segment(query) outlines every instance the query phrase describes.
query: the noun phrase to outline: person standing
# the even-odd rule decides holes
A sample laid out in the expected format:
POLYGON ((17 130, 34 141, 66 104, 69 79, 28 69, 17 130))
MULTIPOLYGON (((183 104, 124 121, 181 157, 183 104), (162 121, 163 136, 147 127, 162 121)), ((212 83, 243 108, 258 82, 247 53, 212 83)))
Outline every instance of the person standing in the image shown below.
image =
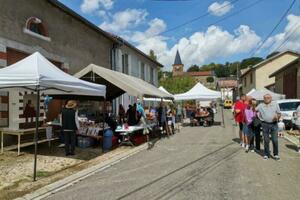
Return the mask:
POLYGON ((182 122, 182 117, 183 113, 182 108, 180 104, 178 104, 177 107, 176 114, 177 118, 177 122, 180 123, 182 122))
POLYGON ((165 106, 163 101, 162 100, 158 109, 158 118, 159 126, 163 128, 163 129, 166 133, 169 138, 169 131, 167 123, 167 110, 165 106))
POLYGON ((256 108, 255 107, 257 106, 257 101, 254 99, 252 99, 252 107, 255 108, 255 114, 254 119, 253 117, 252 125, 251 127, 253 132, 253 136, 250 141, 250 147, 251 151, 254 151, 254 147, 257 152, 260 152, 260 148, 261 136, 260 137, 261 129, 261 122, 258 117, 257 114, 256 108), (254 144, 255 141, 255 146, 254 144))
POLYGON ((266 94, 265 96, 264 94, 264 102, 258 105, 257 110, 258 111, 258 115, 262 122, 262 126, 264 141, 264 159, 267 160, 270 156, 269 144, 270 140, 270 134, 273 145, 273 152, 275 160, 279 160, 280 159, 279 155, 278 138, 278 126, 277 124, 280 117, 281 116, 280 111, 279 105, 275 102, 272 101, 272 97, 270 94, 266 94))
POLYGON ((256 116, 256 101, 254 100, 250 100, 248 105, 246 109, 245 110, 245 124, 247 127, 245 132, 246 148, 246 152, 250 151, 249 150, 250 144, 250 142, 254 136, 254 130, 253 121, 256 116))
POLYGON ((234 109, 235 117, 235 121, 238 123, 239 127, 239 131, 240 143, 243 148, 245 144, 243 143, 244 139, 243 134, 243 130, 244 114, 244 110, 246 106, 245 104, 246 96, 245 94, 242 94, 240 98, 235 104, 234 109))
POLYGON ((125 110, 122 104, 120 104, 119 107, 119 115, 118 113, 119 117, 119 123, 122 124, 125 122, 125 114, 126 116, 125 110))
POLYGON ((69 100, 65 106, 62 111, 62 129, 64 134, 65 146, 65 152, 66 156, 73 155, 75 155, 76 132, 79 128, 78 113, 76 109, 77 105, 77 104, 75 100, 69 100))

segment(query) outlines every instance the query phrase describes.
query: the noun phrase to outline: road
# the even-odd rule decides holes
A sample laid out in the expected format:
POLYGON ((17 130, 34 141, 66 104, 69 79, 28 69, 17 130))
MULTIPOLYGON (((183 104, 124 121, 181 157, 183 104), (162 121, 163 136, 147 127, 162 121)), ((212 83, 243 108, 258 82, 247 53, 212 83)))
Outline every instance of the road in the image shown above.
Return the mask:
POLYGON ((181 132, 169 138, 163 139, 157 143, 153 149, 143 151, 111 167, 53 195, 47 198, 50 200, 59 199, 82 199, 86 200, 93 199, 97 200, 124 199, 141 199, 145 200, 168 199, 188 200, 197 199, 246 199, 281 200, 286 199, 291 200, 300 198, 300 155, 296 153, 292 146, 283 139, 279 139, 281 160, 277 161, 270 159, 266 161, 257 153, 247 153, 240 147, 236 141, 237 135, 237 130, 232 122, 230 112, 225 112, 225 128, 220 126, 208 127, 184 127, 181 132))

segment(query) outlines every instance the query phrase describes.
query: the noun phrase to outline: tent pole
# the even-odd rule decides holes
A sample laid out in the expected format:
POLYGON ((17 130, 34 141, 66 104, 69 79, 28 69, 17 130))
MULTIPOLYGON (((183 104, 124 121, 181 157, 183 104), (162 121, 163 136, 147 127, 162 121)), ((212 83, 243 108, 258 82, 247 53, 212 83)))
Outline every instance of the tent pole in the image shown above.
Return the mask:
POLYGON ((38 85, 36 89, 37 96, 36 101, 37 101, 36 104, 36 119, 35 128, 34 141, 35 148, 34 151, 34 168, 33 177, 33 181, 36 181, 36 173, 37 169, 36 171, 37 165, 37 149, 38 133, 39 123, 40 107, 40 90, 38 85))
POLYGON ((104 134, 104 130, 105 118, 105 110, 106 98, 104 98, 103 103, 102 113, 103 117, 103 132, 104 134))
POLYGON ((223 105, 221 110, 222 112, 222 120, 223 128, 225 128, 225 124, 224 115, 224 108, 223 105))
POLYGON ((103 117, 103 132, 102 147, 102 153, 103 151, 103 142, 104 138, 105 124, 105 119, 106 115, 105 117, 106 109, 106 98, 104 98, 103 103, 102 113, 103 117))

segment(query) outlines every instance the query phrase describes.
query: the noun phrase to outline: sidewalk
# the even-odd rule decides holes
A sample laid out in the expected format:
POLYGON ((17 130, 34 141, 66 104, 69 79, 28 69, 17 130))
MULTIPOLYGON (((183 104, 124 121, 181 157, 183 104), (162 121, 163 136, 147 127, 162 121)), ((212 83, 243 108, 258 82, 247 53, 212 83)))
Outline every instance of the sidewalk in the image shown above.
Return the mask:
MULTIPOLYGON (((38 179, 36 182, 32 182, 32 154, 26 153, 18 157, 14 156, 15 152, 5 152, 5 154, 0 156, 1 163, 5 159, 6 163, 0 166, 1 170, 0 175, 1 180, 0 189, 0 199, 8 200, 23 196, 21 199, 38 199, 42 195, 47 196, 47 192, 55 191, 62 187, 66 187, 67 185, 82 179, 96 172, 104 169, 142 150, 147 148, 147 143, 134 148, 122 146, 107 153, 96 156, 96 152, 91 152, 83 154, 81 152, 75 157, 59 157, 51 155, 39 155, 38 168, 38 179), (50 169, 53 164, 55 165, 56 162, 59 166, 54 169, 50 169), (14 166, 8 167, 9 163, 14 163, 14 166), (16 178, 12 181, 13 174, 16 178), (9 155, 10 160, 6 161, 9 155), (5 177, 5 175, 11 174, 5 177), (35 192, 28 194, 33 191, 35 192)), ((89 150, 85 149, 83 150, 87 151, 89 150)))

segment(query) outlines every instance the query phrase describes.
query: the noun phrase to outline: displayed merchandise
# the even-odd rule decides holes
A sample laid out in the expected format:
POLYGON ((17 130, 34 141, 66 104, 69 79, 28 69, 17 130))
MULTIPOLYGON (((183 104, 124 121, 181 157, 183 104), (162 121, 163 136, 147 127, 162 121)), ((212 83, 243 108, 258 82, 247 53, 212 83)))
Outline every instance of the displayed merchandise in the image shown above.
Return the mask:
MULTIPOLYGON (((80 122, 80 127, 78 131, 79 136, 80 135, 91 136, 99 136, 100 131, 102 131, 103 129, 103 123, 99 123, 95 124, 94 122, 80 122)), ((104 129, 105 129, 109 128, 107 124, 105 122, 104 127, 104 129)))

